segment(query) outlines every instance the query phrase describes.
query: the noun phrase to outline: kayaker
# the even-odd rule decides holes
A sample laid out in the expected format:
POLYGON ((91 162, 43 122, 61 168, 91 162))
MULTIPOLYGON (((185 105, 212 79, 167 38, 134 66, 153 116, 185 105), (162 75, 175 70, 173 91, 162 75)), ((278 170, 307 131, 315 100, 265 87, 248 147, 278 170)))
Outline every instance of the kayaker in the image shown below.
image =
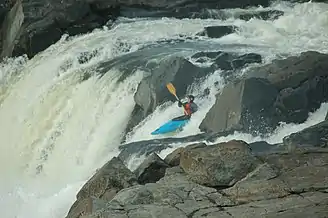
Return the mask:
POLYGON ((198 107, 196 103, 194 103, 194 98, 196 98, 192 95, 187 95, 188 101, 183 103, 184 102, 179 101, 178 103, 178 107, 182 107, 183 106, 185 110, 184 111, 184 115, 176 118, 173 120, 176 120, 189 119, 193 113, 195 113, 198 109, 198 107))

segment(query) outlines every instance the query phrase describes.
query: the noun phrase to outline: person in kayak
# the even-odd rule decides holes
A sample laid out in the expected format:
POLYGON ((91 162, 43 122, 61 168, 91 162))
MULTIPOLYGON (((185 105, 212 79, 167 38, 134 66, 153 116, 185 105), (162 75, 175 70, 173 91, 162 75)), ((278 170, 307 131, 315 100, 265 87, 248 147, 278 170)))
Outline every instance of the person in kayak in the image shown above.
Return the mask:
POLYGON ((184 107, 184 115, 178 117, 173 119, 174 120, 179 120, 190 119, 191 115, 197 111, 198 111, 198 106, 195 102, 194 104, 194 96, 192 95, 187 95, 188 101, 183 103, 184 102, 178 101, 178 107, 184 107))

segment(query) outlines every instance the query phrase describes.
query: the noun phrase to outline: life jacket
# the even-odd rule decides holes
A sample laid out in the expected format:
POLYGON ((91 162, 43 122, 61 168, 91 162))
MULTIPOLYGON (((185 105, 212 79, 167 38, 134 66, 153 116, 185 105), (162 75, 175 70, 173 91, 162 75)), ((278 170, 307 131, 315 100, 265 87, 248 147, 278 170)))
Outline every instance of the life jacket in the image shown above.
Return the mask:
POLYGON ((191 103, 187 103, 186 105, 185 103, 184 109, 185 107, 184 114, 187 115, 191 115, 193 112, 191 107, 191 103))

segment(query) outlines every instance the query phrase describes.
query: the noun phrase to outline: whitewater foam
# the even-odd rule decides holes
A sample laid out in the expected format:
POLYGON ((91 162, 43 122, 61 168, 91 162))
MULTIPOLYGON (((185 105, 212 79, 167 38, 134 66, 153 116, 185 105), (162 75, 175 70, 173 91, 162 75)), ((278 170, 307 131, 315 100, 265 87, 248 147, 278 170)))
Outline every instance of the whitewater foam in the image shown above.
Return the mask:
MULTIPOLYGON (((113 69, 106 73, 104 77, 99 78, 95 66, 102 62, 136 50, 160 40, 184 38, 195 35, 208 25, 235 25, 240 27, 239 31, 218 39, 198 38, 208 43, 206 50, 217 50, 221 45, 240 44, 238 48, 234 47, 232 51, 256 52, 263 54, 266 62, 282 54, 290 55, 311 49, 316 51, 327 52, 328 39, 327 35, 328 5, 320 3, 291 4, 279 3, 270 8, 283 10, 286 14, 274 21, 265 21, 254 19, 247 21, 232 18, 227 20, 211 19, 206 20, 196 19, 179 19, 166 18, 153 20, 141 19, 132 19, 128 22, 117 22, 112 29, 96 30, 89 34, 73 37, 63 36, 61 40, 29 61, 17 59, 0 67, 0 170, 1 174, 0 189, 0 209, 4 217, 26 218, 65 217, 69 208, 74 201, 76 193, 88 178, 107 160, 118 153, 117 147, 133 107, 133 94, 138 83, 145 73, 139 70, 120 84, 115 79, 122 73, 113 69), (78 59, 81 53, 95 51, 96 55, 85 63, 81 64, 78 59), (90 78, 84 81, 82 76, 86 73, 90 73, 90 78)), ((201 110, 179 136, 185 136, 199 132, 198 125, 214 101, 214 96, 224 84, 218 71, 206 80, 191 87, 187 92, 196 94, 201 110), (211 85, 211 95, 206 97, 202 96, 203 89, 211 85), (216 88, 212 86, 214 79, 220 83, 216 88)), ((155 112, 139 125, 130 136, 129 140, 134 141, 151 137, 149 133, 167 120, 182 113, 175 103, 169 102, 157 108, 155 112)), ((282 127, 266 141, 275 142, 281 140, 284 135, 297 131, 322 120, 327 108, 325 103, 318 112, 309 117, 308 121, 300 125, 289 124, 282 127)), ((217 140, 222 141, 234 138, 243 139, 249 142, 258 138, 237 134, 217 140)), ((165 150, 160 155, 166 154, 171 150, 165 150)))

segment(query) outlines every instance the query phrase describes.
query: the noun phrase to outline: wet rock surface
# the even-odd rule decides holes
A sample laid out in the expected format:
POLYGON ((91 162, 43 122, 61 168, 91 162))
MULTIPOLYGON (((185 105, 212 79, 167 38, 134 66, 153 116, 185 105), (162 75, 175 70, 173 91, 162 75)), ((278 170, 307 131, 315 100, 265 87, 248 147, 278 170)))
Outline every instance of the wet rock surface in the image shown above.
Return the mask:
POLYGON ((233 81, 223 88, 222 92, 217 95, 216 101, 200 125, 201 130, 207 132, 220 132, 232 129, 247 132, 254 134, 265 134, 272 131, 278 126, 280 122, 293 123, 303 123, 308 117, 309 112, 313 112, 319 108, 323 102, 328 101, 328 55, 310 51, 301 53, 300 56, 291 57, 281 60, 277 60, 270 64, 260 67, 256 67, 243 78, 233 81))
MULTIPOLYGON (((192 144, 185 148, 177 148, 181 151, 175 151, 170 155, 180 159, 180 163, 169 167, 165 166, 165 173, 161 175, 158 181, 149 181, 143 184, 135 184, 119 190, 109 201, 91 195, 84 199, 78 198, 77 202, 84 206, 76 207, 68 213, 67 217, 78 217, 82 214, 84 218, 103 217, 186 217, 208 217, 306 217, 313 213, 317 217, 326 217, 328 210, 328 178, 327 174, 328 166, 328 152, 327 148, 312 147, 305 151, 300 147, 290 152, 287 147, 280 151, 255 154, 251 152, 250 145, 243 141, 233 140, 228 142, 211 145, 201 144, 192 144), (209 187, 203 183, 204 179, 195 180, 195 172, 204 172, 212 178, 221 178, 224 174, 235 181, 227 187, 209 187), (204 170, 204 163, 211 163, 211 157, 226 166, 225 170, 221 169, 218 177, 215 170, 204 170), (251 163, 252 167, 242 170, 248 165, 241 161, 251 163), (194 153, 187 160, 184 153, 194 153), (242 174, 236 172, 240 167, 242 174), (193 166, 191 170, 185 166, 193 166), (207 151, 208 155, 201 156, 207 151)), ((156 155, 152 155, 139 166, 148 166, 152 162, 164 162, 169 159, 162 160, 156 155)), ((158 168, 159 173, 162 168, 158 168)))
MULTIPOLYGON (((14 46, 12 43, 2 39, 1 41, 4 45, 1 50, 6 50, 1 57, 16 56, 27 54, 28 57, 32 57, 39 52, 44 50, 60 39, 63 34, 75 35, 89 32, 96 28, 102 28, 102 26, 112 23, 119 16, 134 18, 137 17, 165 17, 188 18, 208 18, 229 17, 219 10, 227 8, 243 8, 261 5, 265 7, 269 5, 269 1, 264 0, 240 1, 241 0, 229 1, 224 0, 216 1, 212 0, 208 1, 195 0, 191 1, 174 1, 170 0, 164 1, 145 1, 135 0, 131 1, 123 0, 116 1, 88 0, 79 1, 75 0, 58 1, 54 0, 15 0, 0 2, 0 28, 6 35, 11 34, 12 41, 15 39, 14 46), (4 20, 13 19, 9 12, 16 3, 21 5, 22 11, 19 16, 19 22, 3 22, 4 20), (12 29, 16 29, 15 34, 10 33, 12 29), (218 10, 213 14, 210 10, 218 10), (9 51, 7 47, 12 47, 9 51)), ((253 15, 257 17, 258 12, 253 15)), ((252 16, 251 13, 247 16, 252 16)))

